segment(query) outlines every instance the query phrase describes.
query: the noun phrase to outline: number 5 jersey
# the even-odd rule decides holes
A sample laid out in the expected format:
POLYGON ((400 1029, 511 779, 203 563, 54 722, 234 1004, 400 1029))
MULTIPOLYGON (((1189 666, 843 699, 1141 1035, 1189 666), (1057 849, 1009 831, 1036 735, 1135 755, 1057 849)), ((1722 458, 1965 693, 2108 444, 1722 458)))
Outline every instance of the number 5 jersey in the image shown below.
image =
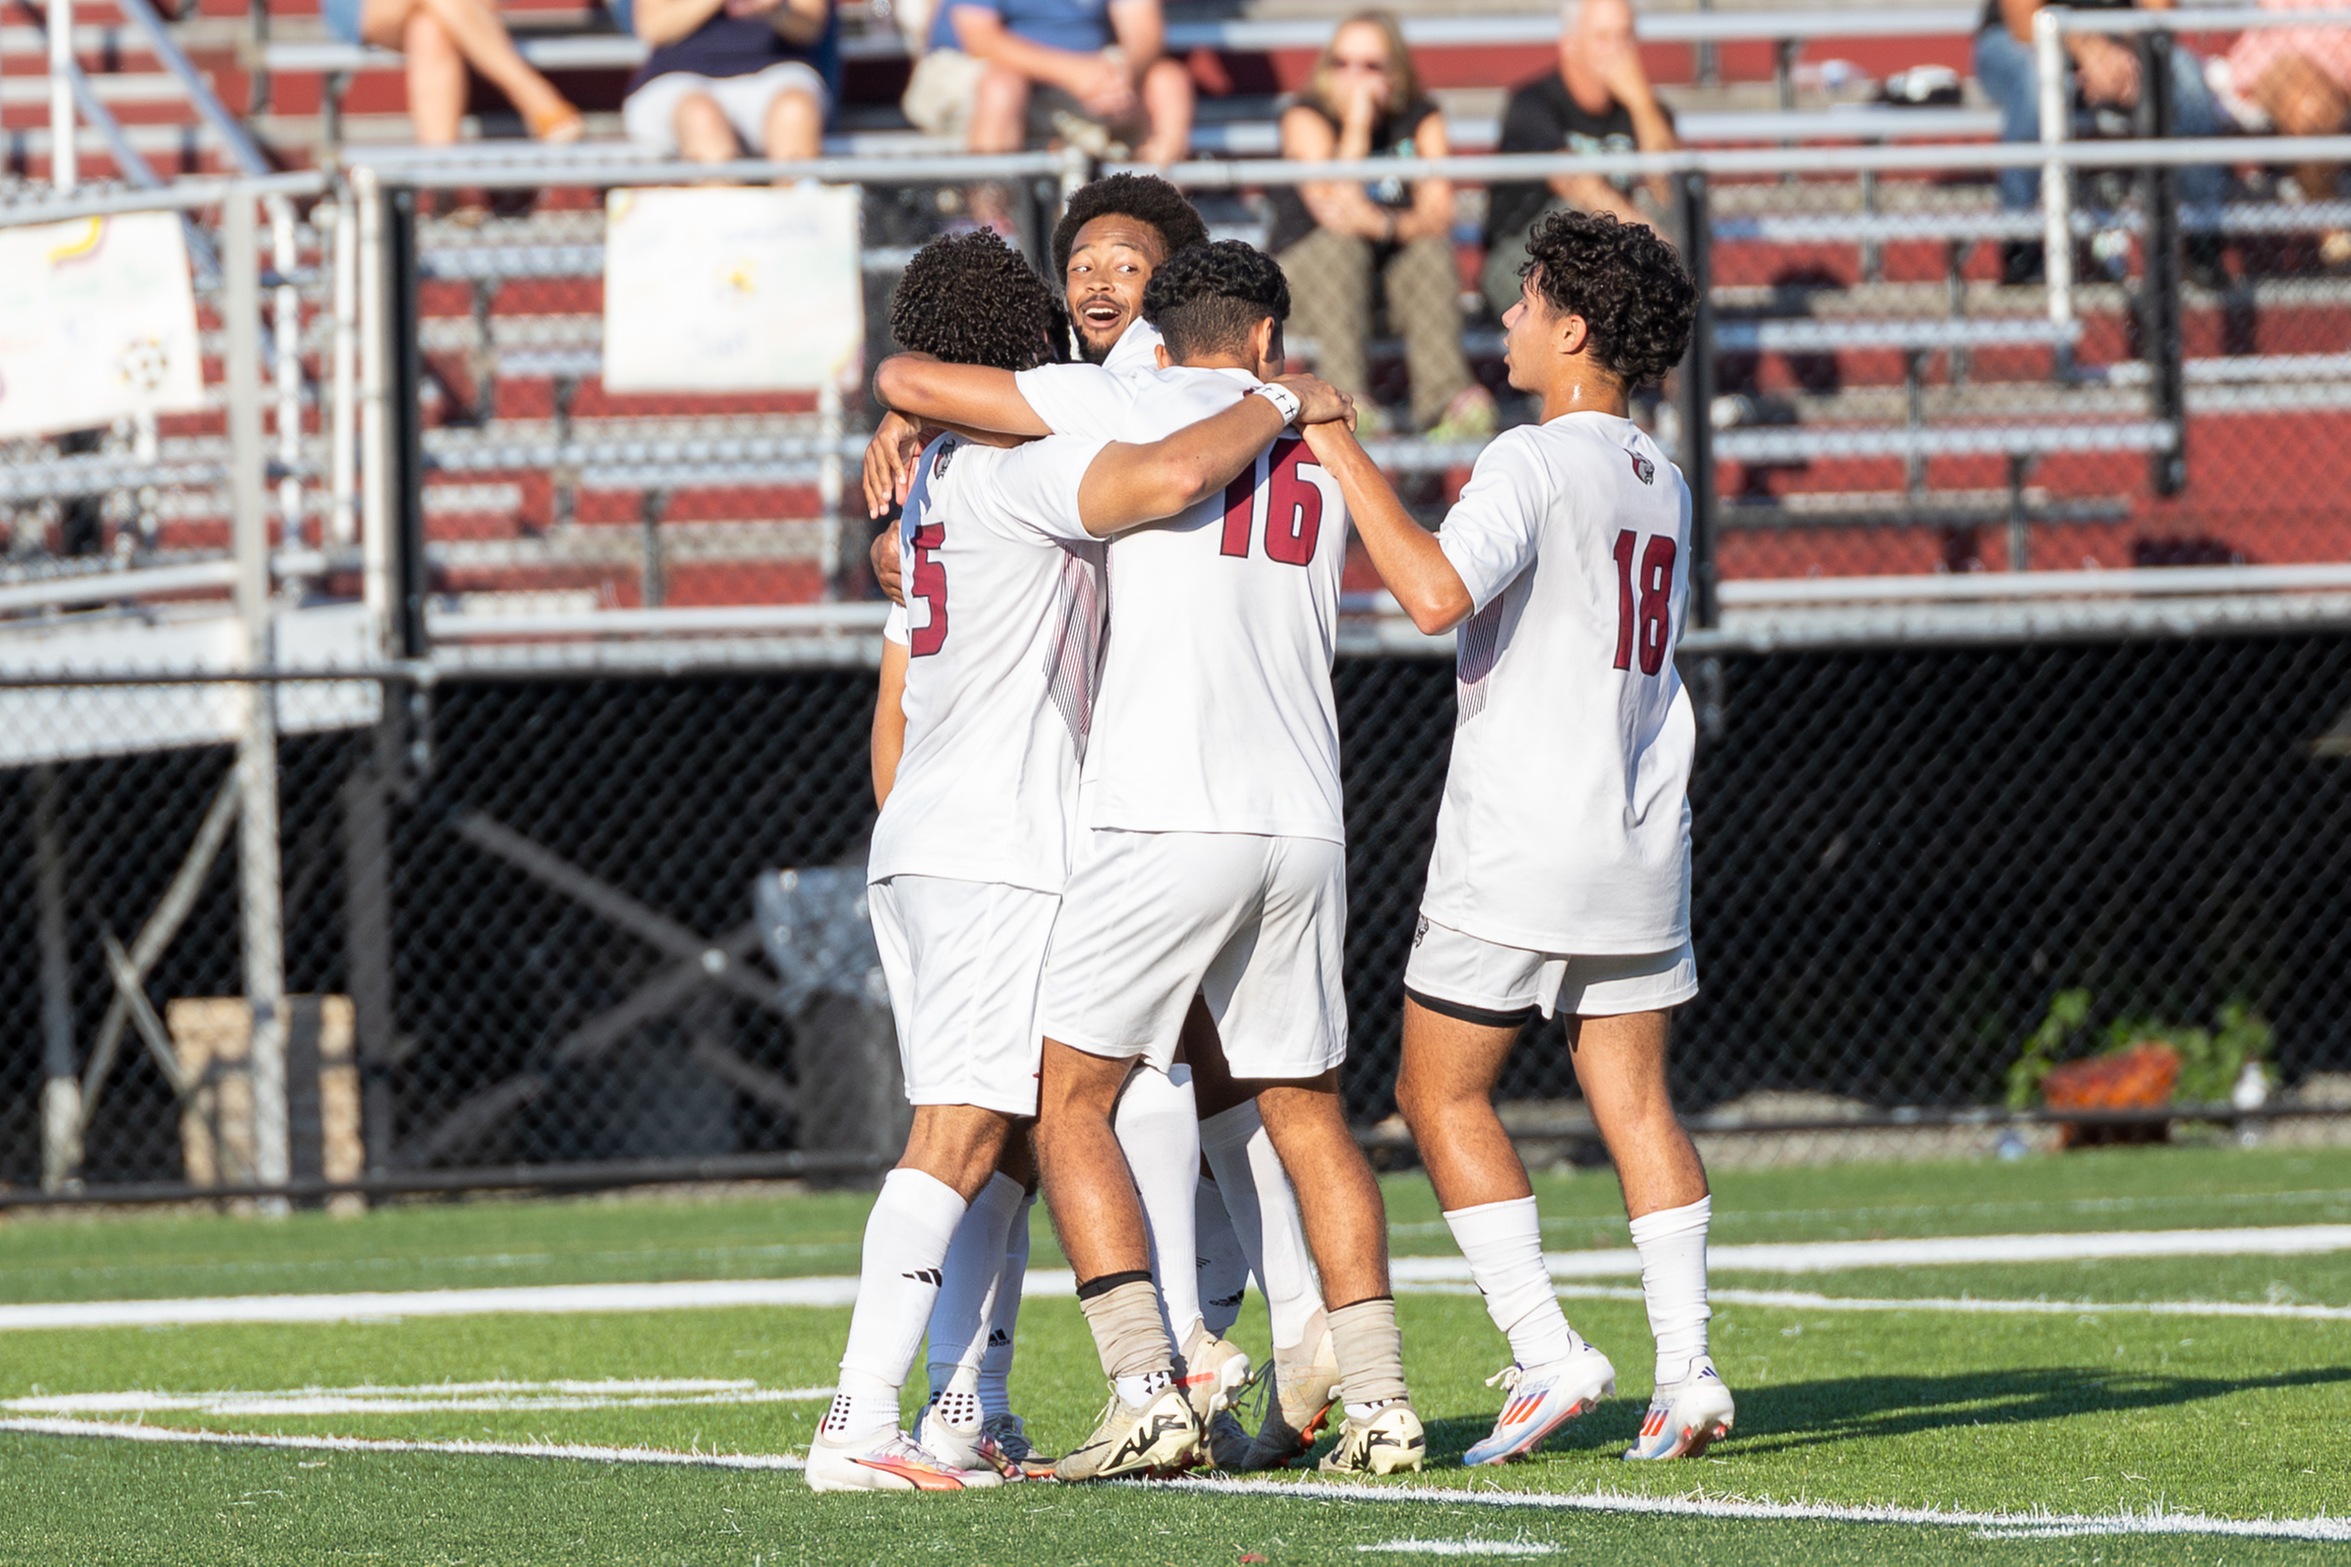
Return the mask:
POLYGON ((1635 423, 1599 412, 1580 412, 1505 433, 1487 448, 1438 535, 1441 547, 1471 593, 1475 613, 1458 628, 1458 723, 1422 912, 1432 921, 1502 945, 1560 954, 1646 953, 1675 948, 1689 936, 1689 827, 1687 788, 1694 747, 1693 709, 1672 658, 1687 606, 1690 500, 1683 478, 1635 423))
POLYGON ((924 450, 900 525, 907 605, 892 612, 884 635, 908 645, 904 747, 893 788, 875 826, 868 880, 913 875, 1006 884, 1058 895, 1065 882, 1079 771, 1092 719, 1103 603, 1101 544, 1086 533, 1078 517, 1078 485, 1102 442, 1061 436, 1006 450, 943 435, 924 450))

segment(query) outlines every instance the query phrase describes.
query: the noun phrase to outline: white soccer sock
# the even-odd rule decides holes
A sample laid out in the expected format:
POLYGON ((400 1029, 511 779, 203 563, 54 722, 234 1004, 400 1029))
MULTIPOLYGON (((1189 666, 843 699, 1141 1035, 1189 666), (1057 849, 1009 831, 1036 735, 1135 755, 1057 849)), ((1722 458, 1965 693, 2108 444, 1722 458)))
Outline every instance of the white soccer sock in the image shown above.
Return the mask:
POLYGON ((1706 1250, 1711 1211, 1710 1196, 1687 1206, 1653 1212, 1631 1221, 1631 1236, 1641 1258, 1643 1294, 1656 1346, 1655 1385, 1661 1389, 1676 1385, 1690 1374, 1699 1359, 1707 1356, 1709 1318, 1706 1250))
POLYGON ((1195 1187, 1195 1242, 1197 1249, 1197 1285, 1204 1322, 1208 1332, 1220 1338, 1228 1336, 1239 1315, 1250 1271, 1250 1263, 1215 1180, 1201 1175, 1195 1187))
POLYGON ((1194 1225, 1194 1195, 1201 1155, 1196 1106, 1189 1067, 1179 1063, 1164 1073, 1145 1063, 1132 1072, 1118 1101, 1113 1124, 1137 1188, 1150 1236, 1154 1280, 1160 1292, 1169 1341, 1181 1347, 1202 1317, 1198 1295, 1194 1225))
POLYGON ((943 1263, 966 1210, 965 1200, 950 1187, 918 1169, 899 1168, 886 1176, 865 1228, 859 1291, 841 1367, 837 1397, 819 1429, 832 1442, 856 1444, 899 1429, 899 1396, 939 1291, 943 1263))
POLYGON ((929 1320, 927 1365, 930 1388, 934 1397, 960 1379, 960 1391, 974 1392, 989 1336, 989 1318, 1005 1260, 1010 1226, 1026 1194, 1020 1182, 998 1172, 972 1201, 956 1232, 943 1266, 944 1280, 929 1320))
POLYGON ((1292 1350, 1301 1344, 1322 1306, 1319 1281, 1305 1237, 1294 1188, 1266 1132, 1254 1100, 1213 1115, 1200 1124, 1201 1144, 1235 1231, 1267 1300, 1273 1347, 1292 1350))
POLYGON ((1038 1194, 1027 1192, 1010 1221, 998 1282, 989 1306, 987 1346, 980 1363, 978 1391, 984 1417, 990 1418, 1010 1412, 1008 1378, 1015 1354, 1017 1323, 1031 1248, 1030 1219, 1038 1194))
POLYGON ((1448 1211, 1443 1215, 1469 1265, 1493 1322, 1508 1337, 1516 1363, 1529 1368, 1555 1363, 1572 1355, 1580 1342, 1564 1317, 1543 1259, 1536 1201, 1531 1197, 1448 1211))

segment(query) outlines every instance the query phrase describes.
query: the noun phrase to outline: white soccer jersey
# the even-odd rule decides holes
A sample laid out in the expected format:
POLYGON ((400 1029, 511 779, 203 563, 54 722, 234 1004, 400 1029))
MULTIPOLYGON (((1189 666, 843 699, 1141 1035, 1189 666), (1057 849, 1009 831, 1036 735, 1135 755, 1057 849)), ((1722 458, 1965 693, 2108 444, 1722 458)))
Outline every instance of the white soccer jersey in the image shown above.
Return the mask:
POLYGON ((894 784, 874 830, 868 880, 904 875, 1004 883, 1058 894, 1066 877, 1079 770, 1091 724, 1104 601, 1101 546, 1078 523, 1076 492, 1100 442, 1061 436, 1007 450, 949 436, 925 450, 900 523, 907 603, 889 618, 910 651, 905 695, 906 739, 894 784))
POLYGON ((1163 339, 1156 328, 1139 318, 1129 325, 1102 364, 1078 363, 1043 365, 1015 374, 1016 385, 1036 415, 1056 434, 1081 435, 1104 441, 1120 438, 1136 394, 1138 378, 1157 374, 1156 351, 1163 339))
MULTIPOLYGON (((1343 842, 1337 732, 1330 676, 1349 519, 1336 483, 1293 436, 1275 441, 1225 492, 1176 518, 1119 535, 1108 551, 1112 629, 1080 799, 1080 821, 1089 828, 1293 835, 1343 842)), ((1259 382, 1245 371, 1174 368, 1135 378, 1135 402, 1120 439, 1152 442, 1229 407, 1259 382)))
POLYGON ((1648 435, 1627 419, 1583 411, 1505 433, 1486 449, 1438 537, 1476 605, 1458 635, 1459 716, 1423 911, 1431 921, 1498 943, 1550 953, 1601 954, 1665 951, 1688 937, 1689 823, 1686 793, 1694 746, 1694 715, 1673 659, 1687 601, 1690 500, 1686 484, 1648 435))

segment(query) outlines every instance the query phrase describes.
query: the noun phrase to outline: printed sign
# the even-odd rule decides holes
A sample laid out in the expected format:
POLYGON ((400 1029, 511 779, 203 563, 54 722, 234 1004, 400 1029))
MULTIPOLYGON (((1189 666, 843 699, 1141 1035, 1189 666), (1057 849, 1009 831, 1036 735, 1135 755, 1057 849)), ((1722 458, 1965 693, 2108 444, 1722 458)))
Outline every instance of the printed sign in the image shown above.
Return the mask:
POLYGON ((0 438, 107 426, 126 416, 197 411, 202 407, 202 382, 194 301, 182 224, 172 213, 135 213, 0 230, 0 438))
POLYGON ((723 188, 616 190, 608 198, 605 264, 604 385, 615 392, 709 392, 813 390, 851 373, 864 342, 857 191, 804 185, 783 190, 723 188))

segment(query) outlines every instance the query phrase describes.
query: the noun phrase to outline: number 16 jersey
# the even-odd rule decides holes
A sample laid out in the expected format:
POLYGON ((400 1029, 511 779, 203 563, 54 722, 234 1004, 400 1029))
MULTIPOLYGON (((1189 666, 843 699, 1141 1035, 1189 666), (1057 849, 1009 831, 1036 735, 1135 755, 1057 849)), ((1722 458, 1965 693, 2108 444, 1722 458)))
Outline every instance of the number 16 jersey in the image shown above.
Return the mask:
POLYGON ((1687 602, 1690 499, 1681 475, 1631 420, 1582 411, 1505 433, 1487 448, 1439 533, 1440 545, 1470 591, 1475 611, 1458 629, 1458 721, 1422 912, 1429 920, 1499 944, 1549 953, 1597 955, 1667 951, 1687 940, 1689 891, 1688 781, 1695 743, 1691 704, 1672 659, 1687 602))
MULTIPOLYGON (((1258 834, 1344 841, 1335 712, 1330 679, 1348 523, 1337 485, 1296 438, 1284 436, 1259 455, 1224 492, 1167 521, 1118 535, 1108 551, 1109 630, 1097 711, 1079 795, 1079 821, 1092 829, 1258 834)), ((1243 370, 1176 367, 1136 376, 1120 439, 1152 442, 1229 407, 1259 382, 1243 370)))

